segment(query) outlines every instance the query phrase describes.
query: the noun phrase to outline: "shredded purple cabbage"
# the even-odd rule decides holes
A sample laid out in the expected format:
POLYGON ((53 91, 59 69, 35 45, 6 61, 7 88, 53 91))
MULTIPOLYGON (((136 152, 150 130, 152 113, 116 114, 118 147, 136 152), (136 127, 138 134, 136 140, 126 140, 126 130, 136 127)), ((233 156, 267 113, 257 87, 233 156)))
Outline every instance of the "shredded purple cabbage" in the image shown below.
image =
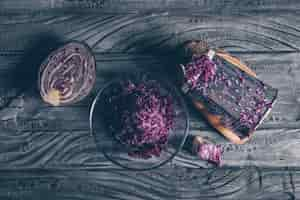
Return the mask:
POLYGON ((220 166, 222 162, 222 149, 221 145, 217 145, 208 143, 202 143, 204 144, 199 144, 197 151, 199 157, 204 160, 212 162, 220 166))
POLYGON ((253 131, 263 116, 267 109, 272 106, 272 99, 268 99, 262 83, 252 81, 247 79, 246 74, 238 70, 230 71, 230 68, 222 58, 216 57, 212 60, 206 55, 200 55, 202 56, 193 57, 190 62, 183 66, 185 74, 184 76, 185 82, 189 89, 195 91, 203 97, 212 99, 218 105, 227 109, 227 111, 234 113, 238 119, 233 119, 229 114, 230 120, 223 116, 222 122, 228 126, 244 131, 243 129, 253 131))
POLYGON ((208 82, 213 80, 215 76, 216 72, 216 67, 215 63, 211 60, 209 58, 207 55, 202 55, 198 57, 194 57, 191 62, 184 66, 185 70, 185 78, 191 89, 193 89, 197 87, 199 80, 207 86, 208 82))
POLYGON ((261 115, 262 117, 264 113, 266 108, 270 108, 272 107, 272 103, 267 99, 266 98, 264 93, 262 89, 260 88, 256 88, 255 92, 256 94, 252 101, 249 102, 250 105, 251 103, 255 106, 249 107, 251 106, 241 108, 240 119, 241 124, 242 124, 250 128, 254 127, 255 129, 255 125, 259 122, 261 115))
POLYGON ((108 104, 109 112, 110 113, 107 117, 111 131, 112 130, 116 138, 122 143, 128 145, 136 150, 128 154, 137 157, 148 158, 155 156, 160 156, 161 151, 165 146, 167 142, 169 132, 172 128, 174 123, 174 109, 172 100, 170 96, 163 96, 160 91, 160 85, 155 81, 151 80, 147 80, 138 84, 131 81, 121 82, 119 86, 114 91, 109 98, 108 104))

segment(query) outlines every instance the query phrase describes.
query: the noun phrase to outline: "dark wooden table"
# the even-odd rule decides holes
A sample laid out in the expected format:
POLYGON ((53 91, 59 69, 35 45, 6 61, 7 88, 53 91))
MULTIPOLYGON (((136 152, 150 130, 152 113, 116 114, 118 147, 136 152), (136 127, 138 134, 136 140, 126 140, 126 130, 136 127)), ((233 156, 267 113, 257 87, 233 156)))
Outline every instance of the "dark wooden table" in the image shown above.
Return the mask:
POLYGON ((300 88, 300 21, 300 1, 294 0, 119 0, 0 0, 0 162, 0 199, 7 200, 72 199, 76 200, 105 199, 139 200, 170 199, 298 199, 300 188, 300 88), (207 126, 196 112, 190 109, 191 119, 191 134, 211 137, 224 146, 224 168, 218 169, 183 151, 170 163, 159 169, 146 172, 134 172, 121 169, 106 160, 96 149, 93 139, 89 134, 88 123, 89 106, 96 92, 104 82, 121 73, 140 67, 156 70, 172 65, 174 52, 186 39, 206 39, 212 46, 223 48, 242 59, 257 72, 259 78, 279 89, 279 99, 271 114, 259 128, 250 142, 244 145, 234 145, 227 142, 224 138, 207 126), (54 43, 69 40, 84 41, 92 47, 97 61, 97 85, 91 96, 74 106, 52 107, 42 102, 35 90, 36 67, 54 43))

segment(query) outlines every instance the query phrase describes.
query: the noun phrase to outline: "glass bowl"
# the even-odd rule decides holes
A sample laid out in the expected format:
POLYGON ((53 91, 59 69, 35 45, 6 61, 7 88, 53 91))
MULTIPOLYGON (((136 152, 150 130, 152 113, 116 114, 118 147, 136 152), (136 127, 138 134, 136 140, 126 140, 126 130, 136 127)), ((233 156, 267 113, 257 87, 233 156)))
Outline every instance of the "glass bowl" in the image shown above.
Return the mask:
POLYGON ((145 75, 140 75, 128 76, 110 81, 100 90, 93 101, 90 111, 90 131, 94 138, 98 151, 102 152, 107 159, 121 167, 133 170, 147 170, 156 168, 161 166, 172 160, 181 149, 184 144, 188 134, 189 124, 189 118, 186 105, 182 97, 176 88, 176 87, 167 82, 157 76, 147 74, 145 75), (153 156, 147 159, 129 155, 136 149, 119 141, 109 129, 104 119, 104 112, 110 112, 105 109, 105 100, 112 89, 123 80, 130 80, 135 79, 135 82, 140 81, 146 76, 147 76, 147 79, 154 80, 158 82, 160 86, 160 94, 171 96, 174 110, 174 119, 173 128, 169 131, 167 141, 163 149, 158 156, 153 156))

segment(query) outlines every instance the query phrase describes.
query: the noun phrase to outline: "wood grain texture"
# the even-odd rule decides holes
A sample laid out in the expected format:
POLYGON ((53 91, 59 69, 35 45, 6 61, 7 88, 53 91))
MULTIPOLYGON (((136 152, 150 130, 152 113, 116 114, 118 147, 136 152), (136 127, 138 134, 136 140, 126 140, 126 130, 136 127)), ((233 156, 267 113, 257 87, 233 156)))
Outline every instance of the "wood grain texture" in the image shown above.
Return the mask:
POLYGON ((23 200, 56 199, 61 200, 78 199, 120 199, 124 200, 187 199, 241 199, 282 200, 299 198, 299 143, 300 139, 299 108, 299 75, 300 21, 299 14, 300 2, 296 0, 283 1, 279 0, 209 0, 77 0, 0 0, 0 200, 23 200), (205 38, 214 46, 224 48, 245 61, 258 73, 259 77, 275 87, 279 88, 279 100, 268 119, 262 124, 251 142, 242 146, 230 144, 208 126, 191 107, 191 134, 196 135, 209 136, 222 145, 225 151, 223 164, 230 167, 239 166, 245 168, 201 169, 189 169, 212 166, 183 151, 170 163, 163 168, 147 172, 133 172, 121 170, 109 162, 97 151, 93 140, 88 131, 88 112, 89 106, 97 90, 108 80, 124 72, 138 68, 144 68, 154 71, 163 71, 167 67, 172 67, 177 60, 169 58, 174 55, 174 50, 187 39, 205 38), (83 41, 92 46, 97 59, 98 77, 96 88, 92 94, 82 102, 70 107, 52 108, 42 102, 35 91, 35 70, 41 61, 56 44, 73 39, 83 41), (268 167, 277 169, 266 169, 260 167, 268 167))
MULTIPOLYGON (((152 68, 158 70, 165 66, 153 56, 122 54, 105 54, 97 53, 96 57, 98 68, 97 86, 91 96, 84 101, 73 106, 57 107, 52 107, 42 102, 35 92, 28 90, 23 92, 11 101, 9 105, 0 111, 1 126, 3 130, 0 136, 3 143, 0 147, 2 154, 0 162, 4 168, 9 166, 22 167, 68 167, 75 165, 80 168, 91 167, 101 168, 114 167, 96 150, 93 138, 89 135, 88 122, 89 106, 96 91, 106 81, 127 71, 126 65, 132 70, 136 68, 146 67, 150 64, 152 68)), ((251 141, 247 144, 242 146, 230 144, 221 136, 210 128, 196 112, 190 106, 191 120, 191 134, 196 135, 208 136, 217 142, 222 144, 225 151, 224 156, 224 165, 229 166, 259 166, 296 167, 300 165, 297 147, 300 134, 299 113, 299 83, 292 77, 297 77, 300 72, 299 64, 295 62, 300 54, 296 53, 284 54, 276 54, 276 58, 269 60, 270 54, 255 55, 242 53, 238 55, 252 65, 260 78, 279 89, 279 99, 271 114, 260 127, 251 141)), ((172 163, 178 165, 190 167, 210 167, 206 163, 187 153, 182 152, 172 163)), ((21 55, 6 55, 2 62, 15 63, 11 60, 17 59, 21 55)), ((6 64, 5 77, 9 77, 10 73, 6 64)))
POLYGON ((182 168, 171 168, 168 170, 156 170, 149 172, 131 172, 119 170, 107 171, 76 171, 75 175, 73 171, 43 171, 39 170, 23 172, 5 171, 0 172, 0 195, 1 199, 9 199, 36 200, 41 198, 62 200, 73 199, 134 199, 138 200, 175 199, 196 199, 201 200, 212 199, 223 200, 232 199, 289 200, 296 199, 299 195, 299 172, 289 170, 285 171, 267 170, 262 171, 254 168, 241 169, 195 170, 189 170, 182 168))
POLYGON ((103 12, 118 12, 133 13, 149 11, 157 11, 162 10, 167 11, 184 13, 188 10, 189 13, 210 12, 221 14, 226 14, 236 12, 255 11, 253 12, 262 11, 292 11, 299 10, 299 1, 295 0, 290 0, 286 2, 279 0, 244 0, 240 1, 236 0, 228 0, 224 1, 214 0, 206 1, 208 0, 192 0, 188 1, 180 0, 150 0, 146 1, 140 0, 2 0, 0 3, 0 8, 5 11, 13 10, 24 11, 55 9, 63 9, 63 11, 80 12, 99 12, 99 10, 103 12))
POLYGON ((2 54, 6 51, 18 52, 19 51, 28 51, 28 48, 38 44, 41 39, 47 40, 49 38, 55 39, 60 41, 77 40, 83 41, 92 47, 95 52, 132 53, 142 53, 147 54, 155 52, 164 53, 171 52, 185 41, 189 39, 200 38, 205 39, 209 42, 211 46, 223 48, 232 52, 298 52, 300 47, 299 36, 299 24, 298 13, 282 14, 274 16, 272 14, 262 13, 255 16, 250 16, 246 15, 220 16, 209 15, 205 16, 184 16, 168 14, 166 11, 161 13, 120 15, 103 14, 99 15, 93 14, 88 15, 80 14, 59 15, 41 14, 18 14, 14 16, 0 18, 0 26, 1 30, 0 41, 1 45, 0 50, 2 54))
MULTIPOLYGON (((279 100, 268 119, 262 124, 251 142, 242 146, 230 144, 222 137, 208 126, 199 115, 190 106, 191 120, 191 134, 208 136, 222 145, 225 151, 224 156, 224 166, 299 167, 300 161, 297 148, 300 131, 299 116, 299 82, 297 78, 300 72, 299 59, 299 19, 296 12, 287 14, 283 13, 275 16, 267 13, 259 13, 255 16, 242 15, 238 18, 234 16, 225 16, 219 17, 211 15, 192 16, 176 15, 164 13, 151 14, 134 14, 126 15, 98 14, 80 15, 75 13, 63 14, 35 13, 6 16, 0 20, 0 83, 1 87, 0 100, 1 105, 0 115, 1 123, 0 168, 5 169, 11 168, 22 169, 27 168, 68 169, 72 168, 81 169, 93 168, 98 169, 108 169, 117 168, 106 160, 96 149, 94 141, 88 130, 88 122, 89 106, 97 90, 107 81, 123 73, 140 68, 158 72, 165 72, 167 68, 175 67, 177 60, 176 54, 178 49, 185 40, 199 38, 207 39, 212 46, 224 48, 248 63, 257 73, 260 79, 279 89, 279 100), (56 44, 73 39, 83 41, 91 46, 95 54, 97 62, 97 83, 92 95, 74 106, 62 107, 51 107, 41 102, 35 90, 35 70, 43 58, 56 44)), ((195 168, 212 166, 183 151, 170 163, 166 167, 176 165, 195 168)))

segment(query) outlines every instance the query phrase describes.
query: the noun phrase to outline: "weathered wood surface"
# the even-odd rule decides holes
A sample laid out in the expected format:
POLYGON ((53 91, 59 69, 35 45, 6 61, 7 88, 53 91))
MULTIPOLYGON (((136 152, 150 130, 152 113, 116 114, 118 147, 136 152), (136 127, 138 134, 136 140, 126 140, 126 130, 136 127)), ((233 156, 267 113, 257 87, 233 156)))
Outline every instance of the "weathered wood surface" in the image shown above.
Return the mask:
POLYGON ((296 199, 299 195, 299 177, 300 156, 298 148, 300 141, 300 126, 299 122, 300 110, 300 78, 300 48, 299 1, 260 0, 244 1, 231 0, 221 1, 192 0, 190 1, 176 0, 6 0, 0 0, 0 199, 8 200, 17 199, 125 199, 231 199, 296 199), (212 166, 183 151, 172 162, 160 169, 147 172, 130 172, 119 169, 104 158, 96 149, 93 138, 88 133, 88 118, 89 106, 96 92, 104 82, 130 69, 143 68, 158 71, 173 66, 177 60, 174 54, 181 43, 190 38, 205 38, 214 46, 223 48, 242 58, 246 62, 257 72, 259 77, 275 87, 279 88, 279 100, 271 114, 262 125, 248 144, 241 146, 230 144, 208 126, 191 107, 191 134, 208 136, 224 146, 224 169, 189 169, 212 166), (97 84, 92 95, 85 100, 73 106, 54 108, 42 103, 34 89, 36 68, 40 62, 56 43, 73 39, 84 41, 92 47, 96 56, 98 73, 97 84), (245 167, 242 169, 225 167, 245 167), (270 171, 262 167, 271 167, 270 171))
POLYGON ((126 15, 122 14, 118 15, 108 14, 49 14, 36 13, 0 16, 1 35, 0 39, 1 43, 1 49, 2 55, 6 51, 23 51, 32 46, 40 40, 70 40, 74 39, 84 41, 92 47, 94 52, 113 53, 137 53, 152 54, 160 50, 159 53, 164 53, 174 51, 174 47, 191 38, 206 38, 211 45, 220 47, 232 52, 251 52, 255 53, 264 52, 292 52, 299 51, 299 23, 298 12, 294 12, 286 14, 282 13, 275 17, 271 13, 259 14, 255 16, 244 15, 222 16, 208 15, 200 16, 182 16, 166 13, 168 12, 159 12, 150 14, 130 14, 126 15))
POLYGON ((246 11, 254 12, 261 11, 265 12, 272 11, 292 11, 299 10, 300 1, 294 0, 283 1, 279 0, 220 0, 191 0, 187 1, 183 0, 147 0, 149 1, 141 0, 1 0, 0 5, 0 9, 4 12, 14 10, 26 12, 34 10, 38 10, 59 9, 64 12, 66 11, 77 12, 110 12, 114 13, 119 12, 132 13, 154 11, 162 10, 189 14, 194 13, 212 12, 217 14, 221 14, 237 12, 240 13, 246 11))
POLYGON ((105 171, 41 171, 36 170, 30 172, 10 171, 0 171, 0 198, 4 200, 13 200, 20 199, 24 200, 53 199, 59 200, 80 199, 88 200, 101 199, 126 199, 145 200, 176 199, 180 200, 193 199, 208 200, 212 199, 223 200, 239 199, 244 200, 256 199, 263 200, 291 200, 296 199, 299 194, 299 181, 300 175, 298 171, 285 171, 267 170, 261 171, 254 168, 249 168, 240 170, 236 169, 203 170, 199 169, 195 170, 189 170, 185 168, 173 168, 166 170, 154 170, 150 172, 130 172, 121 170, 105 171))
MULTIPOLYGON (((96 150, 93 138, 89 135, 88 126, 88 118, 89 106, 96 91, 102 86, 104 82, 124 72, 138 68, 144 68, 154 71, 160 71, 175 66, 176 58, 172 63, 169 58, 177 54, 175 50, 186 40, 190 38, 205 38, 214 46, 222 47, 240 57, 251 66, 258 74, 259 78, 279 89, 279 100, 269 117, 256 133, 254 138, 247 144, 241 146, 230 144, 203 122, 199 115, 190 108, 191 116, 191 134, 208 136, 224 146, 224 165, 229 166, 300 167, 300 155, 297 147, 299 142, 300 133, 299 114, 299 75, 300 75, 299 52, 300 47, 298 18, 296 14, 283 14, 275 17, 268 14, 261 14, 257 16, 225 17, 206 16, 190 17, 170 15, 163 13, 156 14, 120 15, 101 14, 95 15, 64 15, 52 16, 47 14, 34 16, 5 18, 1 19, 0 52, 0 64, 1 100, 2 108, 0 114, 2 130, 1 135, 1 143, 0 168, 34 168, 38 167, 49 168, 68 168, 72 167, 85 168, 115 168, 96 150), (66 41, 73 39, 84 41, 91 46, 96 56, 97 64, 97 85, 92 95, 84 101, 73 106, 63 107, 51 107, 43 103, 33 89, 35 85, 35 69, 44 54, 54 44, 59 41, 66 41)), ((210 166, 185 152, 181 152, 171 164, 192 167, 205 167, 210 166)))

